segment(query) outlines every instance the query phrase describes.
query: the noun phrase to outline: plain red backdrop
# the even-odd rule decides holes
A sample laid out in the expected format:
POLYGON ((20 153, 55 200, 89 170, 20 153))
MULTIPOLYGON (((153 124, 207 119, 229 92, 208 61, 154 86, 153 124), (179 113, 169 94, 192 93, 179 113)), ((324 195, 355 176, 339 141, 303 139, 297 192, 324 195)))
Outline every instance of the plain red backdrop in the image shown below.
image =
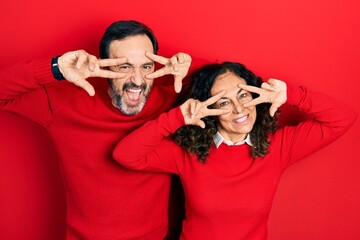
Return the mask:
MULTIPOLYGON (((265 79, 272 77, 281 79, 289 83, 305 85, 315 90, 323 92, 348 103, 360 112, 360 19, 359 14, 360 2, 356 0, 266 0, 176 1, 118 1, 112 0, 98 1, 70 0, 60 1, 21 0, 4 2, 0 9, 0 27, 1 31, 0 48, 0 68, 19 61, 57 55, 69 50, 84 49, 97 55, 98 44, 105 29, 111 22, 123 19, 134 19, 144 22, 153 29, 160 42, 160 55, 169 56, 179 51, 183 51, 207 60, 230 60, 242 62, 265 79)), ((360 126, 359 119, 349 132, 328 147, 310 156, 288 169, 281 181, 274 203, 269 224, 269 240, 276 240, 356 240, 360 239, 360 158, 358 154, 360 126)))

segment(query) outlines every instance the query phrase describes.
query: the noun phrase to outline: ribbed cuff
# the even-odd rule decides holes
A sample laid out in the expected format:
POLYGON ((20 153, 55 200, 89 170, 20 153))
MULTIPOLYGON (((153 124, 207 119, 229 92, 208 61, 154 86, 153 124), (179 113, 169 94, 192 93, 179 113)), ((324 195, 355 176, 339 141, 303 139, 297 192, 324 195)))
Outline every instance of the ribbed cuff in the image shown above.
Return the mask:
POLYGON ((34 75, 37 80, 43 84, 49 83, 55 81, 51 69, 51 58, 47 57, 49 58, 45 58, 36 60, 33 61, 34 67, 34 75))

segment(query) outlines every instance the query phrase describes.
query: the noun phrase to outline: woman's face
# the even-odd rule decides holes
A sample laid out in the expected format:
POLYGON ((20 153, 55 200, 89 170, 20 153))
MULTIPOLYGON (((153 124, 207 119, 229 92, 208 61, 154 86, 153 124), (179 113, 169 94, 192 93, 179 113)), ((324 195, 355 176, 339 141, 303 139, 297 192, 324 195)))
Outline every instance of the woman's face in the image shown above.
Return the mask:
POLYGON ((218 129, 222 136, 231 141, 235 143, 241 141, 245 139, 247 135, 252 129, 256 119, 256 106, 247 107, 243 107, 243 103, 247 102, 253 99, 251 93, 245 90, 241 89, 236 85, 241 84, 246 84, 246 81, 242 78, 238 76, 233 73, 228 72, 218 76, 215 80, 213 85, 211 89, 211 94, 212 96, 221 91, 225 91, 225 95, 215 103, 215 108, 232 110, 228 113, 218 117, 219 122, 218 129))

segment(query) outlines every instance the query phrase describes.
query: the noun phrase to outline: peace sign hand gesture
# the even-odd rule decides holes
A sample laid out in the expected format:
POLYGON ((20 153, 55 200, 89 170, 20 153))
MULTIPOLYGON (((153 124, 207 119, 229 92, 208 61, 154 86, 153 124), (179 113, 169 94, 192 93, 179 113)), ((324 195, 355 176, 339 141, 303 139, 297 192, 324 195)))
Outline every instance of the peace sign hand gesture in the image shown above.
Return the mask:
POLYGON ((181 105, 180 108, 183 115, 184 119, 186 125, 196 125, 202 128, 205 128, 205 123, 200 119, 209 116, 217 116, 229 113, 230 111, 231 110, 215 109, 211 109, 207 108, 214 103, 218 100, 223 96, 224 96, 225 92, 220 92, 203 102, 191 98, 181 105))
POLYGON ((286 102, 287 98, 287 88, 286 83, 280 80, 275 79, 271 78, 266 82, 262 83, 261 88, 256 87, 242 84, 239 84, 238 87, 247 91, 259 94, 259 97, 256 98, 248 102, 243 104, 244 107, 254 106, 255 105, 263 103, 271 103, 270 111, 270 115, 273 117, 280 106, 284 104, 286 102))
POLYGON ((113 78, 120 78, 126 75, 123 73, 115 72, 110 70, 106 70, 107 67, 119 65, 124 63, 128 60, 126 58, 108 59, 99 59, 83 50, 74 51, 68 52, 64 54, 58 58, 58 64, 60 72, 61 72, 66 80, 82 88, 87 91, 90 96, 94 96, 95 92, 93 87, 86 79, 90 77, 113 78))
POLYGON ((174 84, 175 92, 179 93, 181 91, 183 78, 185 78, 191 65, 192 60, 191 56, 185 53, 179 53, 170 58, 166 58, 158 55, 156 55, 150 52, 146 52, 145 55, 150 59, 163 65, 165 66, 152 73, 146 75, 146 78, 157 78, 166 75, 170 74, 174 75, 174 80, 175 80, 174 84))

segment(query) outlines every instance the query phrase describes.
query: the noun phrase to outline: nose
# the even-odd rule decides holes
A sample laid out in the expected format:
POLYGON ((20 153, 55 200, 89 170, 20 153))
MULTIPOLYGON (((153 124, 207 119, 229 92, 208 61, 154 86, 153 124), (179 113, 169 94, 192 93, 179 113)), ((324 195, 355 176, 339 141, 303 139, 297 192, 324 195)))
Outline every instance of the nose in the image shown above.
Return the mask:
POLYGON ((235 102, 237 103, 234 103, 233 108, 233 113, 237 114, 242 112, 244 109, 243 104, 239 102, 235 102))
POLYGON ((135 85, 140 86, 144 81, 144 80, 141 70, 138 68, 133 68, 130 76, 131 83, 132 81, 135 85))

